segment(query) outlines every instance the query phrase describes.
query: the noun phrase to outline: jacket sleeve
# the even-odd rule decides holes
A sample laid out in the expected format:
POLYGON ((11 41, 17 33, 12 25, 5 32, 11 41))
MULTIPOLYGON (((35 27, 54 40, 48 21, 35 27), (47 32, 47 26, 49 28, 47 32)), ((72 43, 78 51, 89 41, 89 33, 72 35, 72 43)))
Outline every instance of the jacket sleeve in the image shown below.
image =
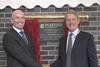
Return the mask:
POLYGON ((96 45, 95 45, 94 41, 94 37, 91 35, 88 42, 88 55, 89 67, 97 67, 98 62, 97 57, 96 45))
POLYGON ((59 43, 58 50, 58 56, 56 60, 57 61, 53 61, 55 62, 51 64, 50 67, 62 67, 61 56, 62 53, 61 52, 62 47, 61 49, 61 42, 62 44, 61 39, 63 38, 61 38, 59 43))

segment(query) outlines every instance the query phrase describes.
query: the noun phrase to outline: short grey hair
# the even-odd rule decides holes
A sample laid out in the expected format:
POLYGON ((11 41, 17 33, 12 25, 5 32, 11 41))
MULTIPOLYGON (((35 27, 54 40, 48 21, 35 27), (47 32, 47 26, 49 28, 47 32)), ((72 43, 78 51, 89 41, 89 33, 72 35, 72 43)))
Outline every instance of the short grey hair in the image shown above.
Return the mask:
POLYGON ((69 10, 65 15, 65 20, 67 18, 67 14, 72 14, 76 16, 78 20, 79 18, 80 20, 79 15, 75 10, 69 10))

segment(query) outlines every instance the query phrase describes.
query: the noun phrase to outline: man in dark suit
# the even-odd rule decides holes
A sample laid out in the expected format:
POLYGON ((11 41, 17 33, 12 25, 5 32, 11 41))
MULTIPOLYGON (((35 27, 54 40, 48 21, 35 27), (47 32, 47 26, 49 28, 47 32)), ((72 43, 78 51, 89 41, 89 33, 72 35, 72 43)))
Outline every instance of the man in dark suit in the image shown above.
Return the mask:
POLYGON ((41 65, 37 63, 35 53, 34 46, 32 40, 29 35, 25 32, 24 32, 23 28, 25 23, 25 15, 23 11, 19 10, 14 10, 16 11, 13 11, 11 19, 12 27, 4 36, 3 41, 3 46, 7 54, 7 61, 8 67, 42 67, 41 65))
POLYGON ((65 36, 61 38, 59 48, 59 52, 58 52, 59 54, 57 59, 54 63, 49 66, 54 67, 97 67, 97 63, 96 48, 94 43, 94 39, 93 36, 89 33, 80 31, 79 28, 80 21, 78 15, 75 11, 70 11, 66 14, 65 19, 65 23, 68 28, 68 33, 66 37, 65 36))

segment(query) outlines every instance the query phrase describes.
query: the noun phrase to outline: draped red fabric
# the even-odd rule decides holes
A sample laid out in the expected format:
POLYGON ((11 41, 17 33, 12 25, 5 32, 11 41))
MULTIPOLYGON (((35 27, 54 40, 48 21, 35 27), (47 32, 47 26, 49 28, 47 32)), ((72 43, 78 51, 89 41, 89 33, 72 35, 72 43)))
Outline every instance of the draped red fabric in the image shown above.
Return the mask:
POLYGON ((39 36, 38 23, 38 19, 36 18, 32 19, 26 19, 25 22, 24 30, 32 36, 33 41, 36 53, 36 58, 39 64, 41 64, 40 53, 39 40, 39 36))

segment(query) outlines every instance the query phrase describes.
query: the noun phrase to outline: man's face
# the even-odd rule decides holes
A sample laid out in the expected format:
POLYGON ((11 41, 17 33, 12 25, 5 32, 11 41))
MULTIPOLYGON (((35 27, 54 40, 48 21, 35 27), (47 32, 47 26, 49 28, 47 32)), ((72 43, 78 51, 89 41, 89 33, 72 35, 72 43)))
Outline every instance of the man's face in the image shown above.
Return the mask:
POLYGON ((12 17, 11 22, 13 25, 14 26, 19 29, 23 29, 25 22, 25 14, 21 11, 18 10, 16 11, 13 13, 12 12, 12 17))
POLYGON ((76 15, 72 14, 67 14, 67 17, 65 18, 66 22, 65 23, 69 30, 69 31, 73 32, 78 26, 80 22, 76 15))

